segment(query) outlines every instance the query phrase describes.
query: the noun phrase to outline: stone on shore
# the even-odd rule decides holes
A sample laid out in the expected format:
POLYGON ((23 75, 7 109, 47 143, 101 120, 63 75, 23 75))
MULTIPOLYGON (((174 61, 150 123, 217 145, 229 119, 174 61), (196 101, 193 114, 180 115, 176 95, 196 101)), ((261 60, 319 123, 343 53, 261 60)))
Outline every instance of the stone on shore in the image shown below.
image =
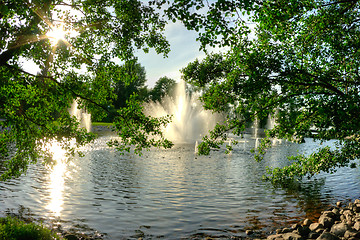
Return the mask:
POLYGON ((360 221, 359 221, 355 222, 355 223, 353 227, 356 231, 360 231, 360 221))
POLYGON ((315 240, 339 240, 340 238, 333 234, 329 232, 324 232, 315 240))
POLYGON ((310 231, 317 231, 319 229, 324 229, 324 228, 323 224, 317 223, 312 223, 309 227, 310 231))
POLYGON ((303 223, 304 226, 310 226, 312 223, 313 222, 309 219, 305 219, 303 223))
POLYGON ((304 239, 329 240, 353 240, 360 239, 360 200, 358 199, 351 203, 347 206, 339 202, 329 211, 324 211, 319 218, 317 223, 307 219, 306 219, 300 223, 295 224, 290 228, 277 229, 275 234, 267 237, 268 240, 300 240, 304 239))
POLYGON ((331 231, 330 232, 337 236, 341 237, 344 236, 345 232, 349 229, 348 225, 342 222, 341 223, 335 224, 331 227, 331 231))

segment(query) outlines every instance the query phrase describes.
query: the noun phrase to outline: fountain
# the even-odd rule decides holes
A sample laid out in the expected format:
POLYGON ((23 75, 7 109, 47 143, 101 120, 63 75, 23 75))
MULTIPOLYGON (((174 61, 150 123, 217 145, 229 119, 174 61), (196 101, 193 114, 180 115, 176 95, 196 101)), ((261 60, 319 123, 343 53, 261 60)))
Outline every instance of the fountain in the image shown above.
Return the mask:
POLYGON ((259 146, 260 142, 259 134, 260 122, 258 118, 256 118, 253 123, 253 134, 255 141, 255 148, 256 150, 259 146))
POLYGON ((69 111, 69 112, 71 116, 75 116, 79 122, 81 128, 85 128, 89 133, 91 130, 91 114, 86 112, 84 109, 80 109, 78 105, 78 99, 77 99, 75 100, 74 100, 69 111))
POLYGON ((198 154, 198 141, 196 140, 195 144, 194 153, 197 154, 198 154))
POLYGON ((275 126, 275 117, 271 114, 269 114, 267 120, 266 125, 266 129, 273 129, 275 126))
MULTIPOLYGON (((269 114, 266 125, 267 130, 268 129, 272 129, 274 128, 276 124, 276 121, 275 116, 277 115, 277 111, 274 115, 269 114)), ((272 140, 272 144, 275 146, 278 142, 280 144, 282 143, 282 139, 274 138, 272 139, 270 140, 272 140)))
MULTIPOLYGON (((261 227, 256 234, 272 232, 284 225, 288 225, 306 218, 317 219, 321 211, 327 209, 330 202, 358 198, 360 194, 360 172, 358 168, 342 168, 334 174, 322 173, 316 178, 299 183, 299 187, 290 191, 276 191, 262 180, 262 176, 266 171, 266 166, 275 167, 289 166, 287 156, 297 154, 308 154, 323 146, 319 142, 307 141, 303 144, 282 144, 270 149, 260 164, 253 160, 248 151, 253 148, 254 140, 252 136, 242 140, 244 151, 239 151, 241 146, 235 145, 231 157, 227 157, 223 151, 213 151, 210 156, 194 155, 194 145, 184 144, 167 150, 151 149, 140 156, 131 154, 121 154, 113 149, 108 148, 107 143, 112 136, 101 136, 95 141, 80 149, 86 154, 82 159, 77 155, 70 160, 65 157, 60 145, 49 145, 48 149, 53 153, 57 164, 50 170, 39 161, 36 165, 30 165, 27 174, 12 180, 0 182, 0 215, 10 214, 37 221, 65 232, 70 232, 81 237, 88 233, 92 238, 123 239, 155 238, 172 239, 193 239, 199 236, 208 236, 214 238, 239 239, 248 237, 246 230, 261 227)), ((232 144, 240 138, 230 136, 228 144, 232 144)), ((323 143, 330 147, 335 146, 336 140, 323 143)))
POLYGON ((198 96, 189 96, 186 92, 185 87, 185 82, 183 80, 177 84, 175 91, 175 96, 166 96, 161 103, 159 102, 150 102, 145 107, 145 113, 154 117, 162 117, 168 115, 172 115, 172 121, 168 124, 164 130, 165 137, 175 143, 189 143, 187 142, 195 143, 196 140, 200 139, 202 134, 206 134, 210 130, 214 128, 217 122, 221 121, 222 116, 203 109, 201 102, 198 100, 198 96))

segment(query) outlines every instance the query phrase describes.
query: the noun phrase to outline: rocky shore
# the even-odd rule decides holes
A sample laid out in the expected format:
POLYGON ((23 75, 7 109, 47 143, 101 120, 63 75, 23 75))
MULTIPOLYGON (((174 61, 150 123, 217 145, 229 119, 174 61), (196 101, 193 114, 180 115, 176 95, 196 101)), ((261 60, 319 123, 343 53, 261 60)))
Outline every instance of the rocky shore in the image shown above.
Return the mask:
MULTIPOLYGON (((229 238, 232 239, 261 240, 305 240, 309 239, 322 240, 360 240, 360 200, 358 199, 345 205, 339 202, 333 207, 322 213, 317 222, 312 222, 311 220, 307 219, 290 227, 279 229, 276 230, 276 234, 269 235, 267 238, 258 238, 251 236, 255 233, 251 230, 247 230, 246 233, 249 236, 245 238, 229 238)), ((88 236, 76 234, 63 233, 62 234, 65 240, 95 240, 102 239, 102 236, 88 236)), ((220 239, 218 238, 207 237, 205 238, 189 238, 192 239, 204 239, 208 240, 215 239, 220 239)), ((142 238, 138 239, 142 240, 142 238)))
POLYGON ((360 240, 360 200, 358 199, 343 206, 343 205, 340 201, 332 208, 327 211, 323 211, 317 222, 312 222, 311 220, 307 219, 300 223, 295 224, 289 228, 277 229, 275 234, 268 236, 266 240, 303 240, 307 239, 326 240, 360 240))

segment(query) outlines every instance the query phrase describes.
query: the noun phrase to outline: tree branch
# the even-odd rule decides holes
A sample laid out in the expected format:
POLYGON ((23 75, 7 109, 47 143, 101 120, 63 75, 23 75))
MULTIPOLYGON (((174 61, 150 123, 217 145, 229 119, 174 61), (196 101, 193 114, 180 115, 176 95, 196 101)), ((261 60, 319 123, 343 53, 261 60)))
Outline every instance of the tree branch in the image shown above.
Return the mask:
POLYGON ((322 4, 321 7, 325 7, 338 4, 345 3, 353 3, 353 4, 359 1, 357 0, 342 0, 344 1, 331 2, 326 4, 322 4))
POLYGON ((301 85, 316 86, 320 86, 325 88, 341 96, 343 96, 346 94, 331 84, 323 80, 318 76, 314 75, 303 69, 301 69, 296 72, 293 73, 296 74, 304 74, 313 78, 318 82, 312 83, 293 82, 288 81, 290 82, 289 83, 301 85))
POLYGON ((102 109, 108 113, 110 113, 110 111, 105 107, 99 104, 93 100, 75 92, 75 91, 70 88, 65 87, 53 77, 52 76, 40 75, 36 75, 23 70, 20 68, 13 66, 10 65, 6 63, 5 66, 6 66, 15 70, 23 73, 34 77, 37 78, 44 78, 48 79, 52 81, 62 88, 66 90, 71 92, 74 96, 78 97, 91 103, 102 109))
POLYGON ((66 6, 71 7, 79 11, 84 15, 86 15, 81 9, 81 5, 72 4, 62 3, 57 3, 59 4, 54 4, 54 6, 66 6))

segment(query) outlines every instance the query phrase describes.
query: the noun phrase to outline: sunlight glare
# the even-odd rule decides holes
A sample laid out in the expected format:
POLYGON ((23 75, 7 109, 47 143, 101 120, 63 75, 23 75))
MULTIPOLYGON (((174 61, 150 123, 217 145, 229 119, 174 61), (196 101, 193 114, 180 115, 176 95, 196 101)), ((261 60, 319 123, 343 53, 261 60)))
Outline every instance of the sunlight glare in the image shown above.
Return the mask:
POLYGON ((46 207, 49 210, 57 217, 59 217, 61 212, 63 208, 62 206, 64 202, 64 198, 63 194, 65 185, 65 175, 67 171, 66 158, 65 154, 66 152, 60 145, 57 141, 52 141, 48 144, 50 145, 49 149, 52 154, 53 152, 53 158, 57 163, 51 168, 51 172, 49 178, 49 186, 50 198, 49 202, 46 207))
POLYGON ((52 46, 54 46, 61 40, 65 40, 65 38, 66 32, 64 31, 62 26, 58 27, 53 27, 46 35, 49 39, 52 46))

